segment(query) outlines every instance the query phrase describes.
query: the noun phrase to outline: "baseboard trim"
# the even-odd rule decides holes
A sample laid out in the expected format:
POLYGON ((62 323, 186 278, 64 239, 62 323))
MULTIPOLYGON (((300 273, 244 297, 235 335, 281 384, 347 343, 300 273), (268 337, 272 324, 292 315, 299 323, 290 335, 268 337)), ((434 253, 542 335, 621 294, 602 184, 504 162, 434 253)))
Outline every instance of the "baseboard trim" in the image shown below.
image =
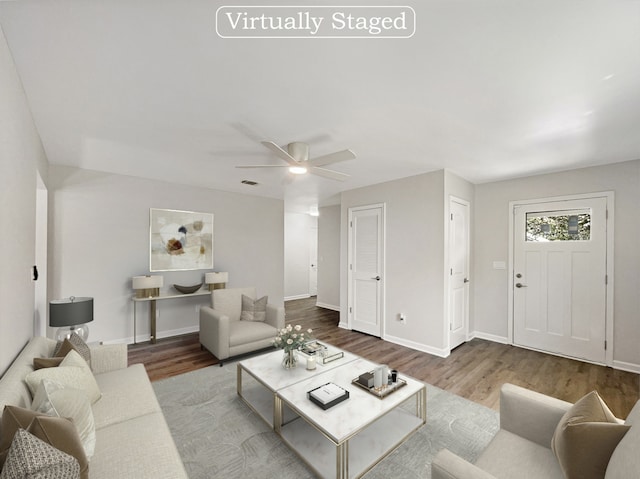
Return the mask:
MULTIPOLYGON (((156 338, 160 339, 194 333, 199 332, 199 325, 196 325, 188 327, 158 332, 157 332, 156 338)), ((150 333, 138 334, 135 339, 135 342, 133 336, 119 339, 107 340, 102 341, 103 344, 130 344, 150 341, 150 333)))
POLYGON ((476 338, 486 340, 503 344, 511 344, 511 341, 506 337, 481 332, 477 331, 474 331, 471 336, 470 339, 476 338))
POLYGON ((285 297, 284 299, 285 303, 287 301, 293 300, 310 298, 312 296, 309 294, 300 294, 302 295, 297 295, 285 297))
POLYGON ((338 327, 344 329, 350 330, 348 323, 344 322, 339 322, 338 327))
POLYGON ((614 359, 613 364, 614 369, 640 374, 640 364, 631 363, 620 361, 615 360, 614 359))
POLYGON ((332 305, 325 303, 320 302, 316 302, 316 306, 335 311, 340 312, 340 307, 338 306, 332 305))
POLYGON ((383 338, 386 341, 403 346, 419 351, 434 355, 440 357, 445 358, 449 356, 450 352, 448 349, 444 349, 436 348, 432 347, 402 338, 393 336, 388 336, 388 335, 383 338))

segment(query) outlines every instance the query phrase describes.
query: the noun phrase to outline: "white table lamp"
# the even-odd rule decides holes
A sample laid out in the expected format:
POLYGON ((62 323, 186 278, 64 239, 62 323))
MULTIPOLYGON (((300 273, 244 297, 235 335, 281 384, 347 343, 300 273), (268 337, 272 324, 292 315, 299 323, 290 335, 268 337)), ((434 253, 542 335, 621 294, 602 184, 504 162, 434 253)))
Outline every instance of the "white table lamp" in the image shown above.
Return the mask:
POLYGON ((229 276, 228 272, 210 272, 205 274, 205 282, 209 287, 210 292, 215 289, 221 289, 225 288, 226 284, 228 281, 229 276))
POLYGON ((141 298, 156 297, 160 295, 159 290, 163 285, 163 276, 157 275, 146 275, 144 276, 134 276, 132 282, 133 288, 136 292, 136 297, 141 298))

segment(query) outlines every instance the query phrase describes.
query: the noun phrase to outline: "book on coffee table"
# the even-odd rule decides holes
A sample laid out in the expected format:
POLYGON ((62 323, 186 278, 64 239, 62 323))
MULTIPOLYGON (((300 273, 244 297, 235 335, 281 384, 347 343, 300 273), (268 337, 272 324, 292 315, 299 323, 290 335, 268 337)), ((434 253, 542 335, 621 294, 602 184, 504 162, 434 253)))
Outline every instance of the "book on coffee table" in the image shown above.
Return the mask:
POLYGON ((307 395, 310 400, 325 410, 349 398, 349 392, 343 388, 333 383, 327 383, 308 392, 307 395))

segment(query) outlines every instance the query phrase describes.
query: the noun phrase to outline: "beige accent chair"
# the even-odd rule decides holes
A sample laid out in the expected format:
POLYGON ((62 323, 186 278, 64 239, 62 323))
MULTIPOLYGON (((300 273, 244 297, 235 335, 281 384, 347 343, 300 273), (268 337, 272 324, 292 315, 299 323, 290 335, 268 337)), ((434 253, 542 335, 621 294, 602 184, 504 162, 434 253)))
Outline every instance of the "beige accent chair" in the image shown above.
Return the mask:
MULTIPOLYGON (((500 429, 486 449, 481 454, 473 465, 445 448, 437 453, 431 465, 432 479, 454 479, 458 478, 479 479, 511 478, 526 479, 565 479, 558 461, 551 448, 551 442, 558 424, 573 404, 554 398, 511 384, 504 384, 501 389, 500 398, 500 429)), ((605 479, 626 479, 640 477, 640 401, 638 401, 625 421, 616 420, 631 427, 614 449, 606 467, 605 479)))
POLYGON ((256 300, 256 291, 254 287, 247 288, 239 288, 217 289, 212 291, 212 307, 201 307, 199 319, 200 325, 199 339, 202 347, 210 351, 220 362, 220 367, 226 359, 271 347, 279 329, 285 328, 285 318, 284 306, 277 307, 271 304, 266 304, 266 318, 265 322, 240 320, 242 307, 242 294, 256 300))

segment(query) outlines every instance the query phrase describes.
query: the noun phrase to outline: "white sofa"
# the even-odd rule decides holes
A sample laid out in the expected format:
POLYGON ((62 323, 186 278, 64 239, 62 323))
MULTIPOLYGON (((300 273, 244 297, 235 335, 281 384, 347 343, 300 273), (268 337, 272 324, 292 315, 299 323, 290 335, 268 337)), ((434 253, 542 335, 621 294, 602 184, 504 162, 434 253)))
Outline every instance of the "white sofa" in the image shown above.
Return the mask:
MULTIPOLYGON (((91 366, 102 396, 92 407, 96 430, 95 452, 89 463, 89 475, 90 479, 109 478, 122 478, 187 479, 187 475, 150 382, 143 365, 139 364, 127 367, 127 345, 102 345, 91 347, 91 366)), ((24 379, 33 369, 33 358, 51 357, 57 342, 47 338, 37 337, 30 340, 0 380, 0 415, 7 404, 29 409, 32 402, 31 394, 24 379)))
POLYGON ((242 294, 256 300, 256 290, 253 286, 246 288, 239 288, 217 289, 212 292, 212 307, 204 307, 200 308, 199 325, 199 338, 201 345, 213 354, 220 362, 221 367, 225 359, 249 353, 270 347, 279 330, 285 327, 285 314, 284 307, 266 304, 266 319, 262 321, 249 321, 241 320, 242 304, 242 294))
MULTIPOLYGON (((554 453, 551 448, 551 441, 557 426, 563 416, 574 405, 512 384, 504 384, 501 389, 500 402, 500 430, 473 465, 446 449, 441 450, 434 458, 431 470, 433 479, 498 479, 507 478, 530 479, 564 479, 564 475, 554 453)), ((640 478, 640 401, 638 401, 623 424, 631 426, 615 448, 606 468, 605 479, 623 479, 640 478)))

